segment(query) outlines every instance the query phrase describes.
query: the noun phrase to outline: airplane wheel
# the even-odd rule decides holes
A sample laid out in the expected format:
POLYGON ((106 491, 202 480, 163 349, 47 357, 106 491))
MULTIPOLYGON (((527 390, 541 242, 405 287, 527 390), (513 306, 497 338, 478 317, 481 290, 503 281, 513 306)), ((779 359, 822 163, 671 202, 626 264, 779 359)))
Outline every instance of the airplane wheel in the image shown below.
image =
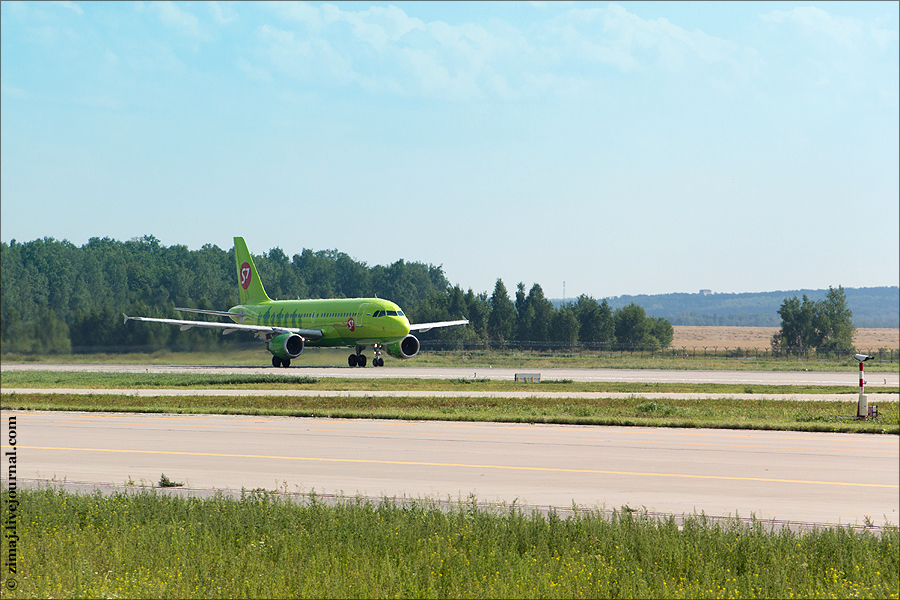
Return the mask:
POLYGON ((351 367, 356 367, 357 365, 357 355, 353 354, 350 354, 348 358, 348 365, 351 367))
POLYGON ((273 367, 277 368, 281 366, 282 362, 280 358, 276 356, 273 356, 272 361, 272 363, 273 367))
POLYGON ((360 355, 357 357, 358 361, 358 366, 361 367, 366 367, 367 361, 367 357, 364 355, 360 355))
POLYGON ((373 366, 376 367, 383 367, 384 363, 383 358, 378 357, 380 358, 375 358, 373 361, 373 366))
POLYGON ((282 362, 282 367, 286 368, 290 367, 291 362, 290 359, 283 359, 282 362))

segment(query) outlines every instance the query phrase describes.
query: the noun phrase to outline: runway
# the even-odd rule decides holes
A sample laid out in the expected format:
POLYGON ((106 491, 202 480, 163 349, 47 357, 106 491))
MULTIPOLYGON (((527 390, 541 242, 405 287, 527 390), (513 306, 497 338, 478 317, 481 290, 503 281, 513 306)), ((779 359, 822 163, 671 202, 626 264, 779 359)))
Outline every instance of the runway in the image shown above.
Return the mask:
MULTIPOLYGON (((744 385, 788 385, 857 386, 859 378, 857 369, 849 369, 845 372, 765 371, 707 371, 632 369, 539 369, 524 367, 519 369, 499 368, 448 368, 409 366, 393 366, 382 368, 319 367, 293 367, 286 369, 269 367, 223 366, 155 365, 23 364, 0 364, 0 372, 13 371, 53 371, 76 372, 229 374, 274 374, 301 377, 332 378, 380 378, 459 379, 472 378, 498 380, 513 380, 517 372, 539 372, 542 380, 569 380, 581 382, 591 382, 712 383, 744 385)), ((876 394, 879 387, 900 387, 900 371, 887 373, 872 373, 867 375, 867 392, 876 394)))
POLYGON ((825 524, 897 523, 900 510, 900 450, 895 436, 817 433, 422 422, 313 419, 235 416, 114 414, 6 411, 3 417, 3 453, 9 452, 9 417, 15 417, 17 476, 22 483, 45 481, 121 486, 130 480, 153 485, 163 473, 195 490, 286 489, 290 491, 355 495, 465 500, 473 493, 478 500, 537 506, 615 508, 625 506, 668 514, 703 512, 711 516, 754 515, 760 519, 825 524))

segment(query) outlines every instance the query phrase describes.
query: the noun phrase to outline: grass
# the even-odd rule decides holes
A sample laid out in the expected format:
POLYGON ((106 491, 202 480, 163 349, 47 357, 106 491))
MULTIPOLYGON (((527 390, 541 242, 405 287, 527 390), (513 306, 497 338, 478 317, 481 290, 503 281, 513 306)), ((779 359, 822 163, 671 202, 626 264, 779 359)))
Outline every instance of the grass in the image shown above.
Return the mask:
MULTIPOLYGON (((251 389, 284 390, 297 389, 327 391, 400 391, 409 392, 456 391, 527 392, 531 391, 546 392, 654 393, 741 394, 850 394, 859 392, 857 386, 772 385, 663 383, 641 382, 575 382, 571 380, 543 380, 538 384, 477 378, 436 379, 400 378, 323 378, 278 374, 220 374, 51 372, 47 371, 7 371, 2 373, 2 385, 7 388, 57 388, 148 389, 174 388, 189 389, 251 389)), ((900 388, 877 385, 873 382, 868 393, 900 393, 900 388)))
MULTIPOLYGON (((633 353, 601 353, 597 352, 563 353, 470 351, 462 352, 423 352, 409 362, 385 356, 386 365, 392 367, 425 366, 450 367, 539 369, 544 368, 592 368, 702 370, 801 371, 853 371, 858 366, 852 358, 841 360, 769 359, 682 357, 633 353)), ((8 353, 2 355, 3 363, 86 364, 200 365, 252 366, 269 367, 271 358, 259 344, 246 347, 203 352, 174 352, 167 350, 145 353, 75 354, 51 355, 20 355, 8 353)), ((311 348, 291 363, 297 366, 345 366, 349 350, 343 349, 311 348)), ((872 361, 865 364, 868 372, 896 372, 899 363, 872 361)))
MULTIPOLYGON (((224 597, 450 598, 457 597, 533 598, 560 597, 634 598, 769 598, 773 597, 898 598, 898 530, 892 526, 878 533, 833 527, 799 534, 786 529, 772 532, 764 523, 713 522, 701 516, 688 517, 680 527, 673 518, 660 521, 626 508, 605 519, 599 511, 580 512, 564 520, 557 515, 526 514, 512 506, 491 511, 478 509, 473 499, 442 511, 429 502, 351 501, 329 506, 312 497, 300 504, 260 490, 235 500, 219 496, 203 500, 152 493, 75 495, 50 489, 16 491, 19 508, 16 575, 3 571, 4 596, 14 578, 17 597, 195 598, 224 597)), ((2 556, 9 556, 9 538, 3 535, 2 556)), ((3 501, 6 506, 12 494, 3 488, 3 501)))
POLYGON ((530 397, 526 398, 402 396, 332 397, 318 396, 298 397, 279 395, 255 396, 140 396, 121 394, 3 394, 0 406, 4 410, 30 410, 271 415, 310 417, 574 424, 587 425, 746 429, 900 434, 900 411, 896 402, 880 403, 878 420, 855 421, 856 402, 769 400, 763 398, 748 400, 718 399, 672 399, 651 402, 637 394, 629 398, 599 399, 530 397))
MULTIPOLYGON (((473 351, 469 352, 425 352, 410 361, 404 361, 401 366, 455 367, 536 369, 547 368, 593 368, 616 369, 763 371, 821 371, 828 372, 858 369, 858 364, 852 357, 844 360, 810 360, 799 358, 772 359, 768 358, 680 357, 634 353, 594 353, 590 352, 566 354, 560 353, 512 352, 506 353, 473 351)), ((866 362, 866 372, 897 372, 898 364, 896 360, 892 363, 887 361, 866 362)), ((398 361, 394 361, 391 366, 397 366, 398 361)))
POLYGON ((179 487, 184 485, 184 482, 176 482, 169 479, 163 472, 158 483, 158 487, 163 488, 179 487))

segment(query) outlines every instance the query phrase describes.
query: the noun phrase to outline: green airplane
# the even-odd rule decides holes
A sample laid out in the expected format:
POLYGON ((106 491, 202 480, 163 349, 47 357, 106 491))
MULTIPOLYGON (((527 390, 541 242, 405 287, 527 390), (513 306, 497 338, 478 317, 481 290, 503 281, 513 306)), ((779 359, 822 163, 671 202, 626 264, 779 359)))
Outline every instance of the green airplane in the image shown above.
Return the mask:
POLYGON ((306 347, 355 347, 355 353, 348 356, 349 367, 366 367, 367 357, 361 352, 370 345, 374 352, 373 367, 384 366, 383 351, 398 359, 411 359, 419 353, 420 343, 411 331, 426 331, 433 328, 468 324, 467 319, 411 325, 401 309, 393 302, 376 298, 316 299, 296 300, 271 300, 266 293, 243 237, 234 237, 240 304, 225 311, 175 308, 179 311, 213 315, 230 318, 233 322, 218 322, 123 316, 126 324, 129 320, 174 324, 185 330, 195 327, 219 329, 225 334, 247 330, 266 342, 274 367, 289 367, 292 359, 298 358, 306 347))

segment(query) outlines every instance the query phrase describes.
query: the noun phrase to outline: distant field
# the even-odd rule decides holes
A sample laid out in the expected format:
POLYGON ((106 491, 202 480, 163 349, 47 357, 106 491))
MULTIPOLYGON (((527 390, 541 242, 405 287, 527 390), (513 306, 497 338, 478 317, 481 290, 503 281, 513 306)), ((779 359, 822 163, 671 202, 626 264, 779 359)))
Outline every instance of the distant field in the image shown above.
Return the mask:
MULTIPOLYGON (((779 331, 778 327, 701 326, 700 326, 674 326, 674 337, 672 345, 676 347, 692 347, 745 348, 768 349, 773 335, 779 331)), ((879 348, 900 349, 900 329, 876 328, 858 328, 853 340, 859 350, 875 350, 879 348)))

